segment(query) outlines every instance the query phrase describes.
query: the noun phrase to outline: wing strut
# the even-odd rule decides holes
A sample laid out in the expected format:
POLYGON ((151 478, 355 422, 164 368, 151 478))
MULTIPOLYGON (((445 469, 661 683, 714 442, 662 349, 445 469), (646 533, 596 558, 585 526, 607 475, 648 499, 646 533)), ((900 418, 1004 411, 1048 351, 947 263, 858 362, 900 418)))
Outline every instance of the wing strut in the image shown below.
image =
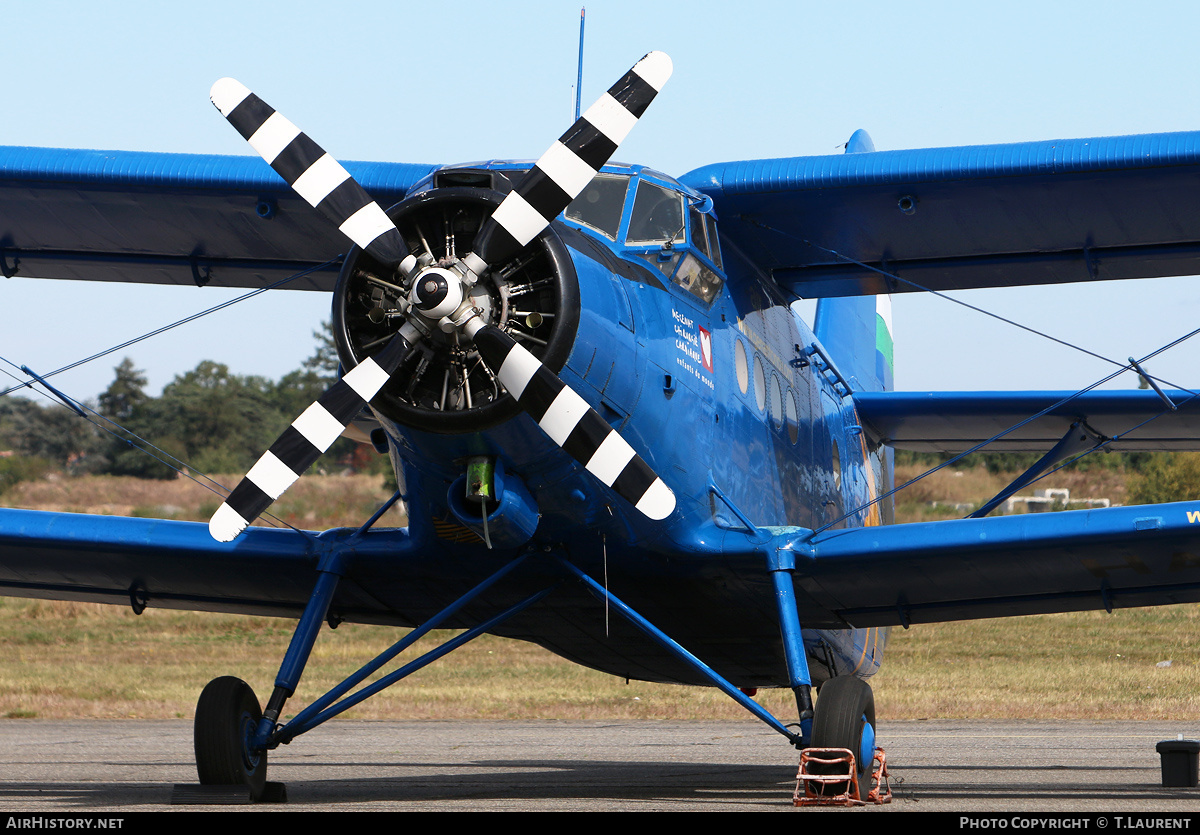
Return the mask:
POLYGON ((1085 420, 1080 420, 1073 423, 1061 440, 1047 453, 1025 472, 966 518, 981 518, 985 516, 1022 488, 1035 481, 1057 464, 1069 458, 1092 451, 1107 443, 1110 439, 1088 426, 1085 420))

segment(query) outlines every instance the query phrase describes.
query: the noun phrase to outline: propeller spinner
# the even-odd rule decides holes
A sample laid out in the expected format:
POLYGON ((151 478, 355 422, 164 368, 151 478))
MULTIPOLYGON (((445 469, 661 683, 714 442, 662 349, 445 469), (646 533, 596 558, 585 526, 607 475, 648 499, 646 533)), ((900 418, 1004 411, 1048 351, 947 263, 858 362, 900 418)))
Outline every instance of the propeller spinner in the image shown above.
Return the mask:
POLYGON ((482 359, 516 401, 561 448, 650 519, 663 520, 675 509, 675 495, 618 433, 575 392, 502 329, 486 321, 482 310, 473 304, 470 289, 491 269, 518 254, 552 222, 598 173, 671 75, 671 61, 664 53, 653 52, 637 63, 555 142, 480 227, 471 252, 451 263, 434 264, 430 255, 413 256, 396 226, 346 170, 293 124, 234 79, 220 79, 210 92, 214 105, 294 190, 364 251, 393 271, 408 293, 401 327, 381 351, 359 363, 293 422, 247 474, 209 521, 210 532, 217 541, 231 541, 308 469, 395 374, 409 352, 433 326, 473 342, 482 359))

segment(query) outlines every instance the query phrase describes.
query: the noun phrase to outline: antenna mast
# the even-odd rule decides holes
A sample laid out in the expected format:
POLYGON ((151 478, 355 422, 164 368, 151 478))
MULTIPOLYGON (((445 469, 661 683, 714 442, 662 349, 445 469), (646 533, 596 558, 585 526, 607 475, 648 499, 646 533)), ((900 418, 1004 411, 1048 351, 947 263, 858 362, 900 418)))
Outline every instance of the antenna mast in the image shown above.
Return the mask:
POLYGON ((576 122, 580 118, 581 108, 581 90, 583 71, 583 54, 585 15, 586 10, 585 7, 581 7, 580 33, 579 38, 578 63, 578 71, 576 88, 575 107, 575 118, 576 122))

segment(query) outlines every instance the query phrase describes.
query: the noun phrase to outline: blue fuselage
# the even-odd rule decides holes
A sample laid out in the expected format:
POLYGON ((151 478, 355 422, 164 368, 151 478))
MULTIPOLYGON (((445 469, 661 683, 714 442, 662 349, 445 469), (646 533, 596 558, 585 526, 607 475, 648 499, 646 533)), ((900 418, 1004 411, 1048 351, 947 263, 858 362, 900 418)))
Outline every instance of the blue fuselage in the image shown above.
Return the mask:
MULTIPOLYGON (((576 464, 524 414, 480 432, 441 435, 385 422, 409 506, 412 531, 460 567, 464 583, 496 561, 527 551, 562 555, 597 579, 740 687, 787 684, 770 575, 761 557, 727 545, 746 540, 749 527, 879 524, 890 521, 890 508, 873 507, 837 521, 890 485, 890 460, 866 447, 845 385, 806 323, 794 313, 769 278, 735 251, 704 242, 702 225, 712 237, 713 221, 694 211, 685 241, 628 246, 631 208, 627 205, 614 240, 579 223, 555 223, 554 231, 568 247, 578 277, 580 314, 573 347, 559 375, 634 446, 677 495, 677 510, 664 524, 649 521, 576 464), (485 549, 476 526, 466 526, 449 510, 448 491, 463 476, 463 461, 470 456, 495 456, 508 478, 518 478, 540 515, 532 538, 515 548, 485 549)), ((603 606, 573 587, 566 587, 502 629, 502 634, 535 641, 578 662, 628 678, 696 683, 694 675, 648 642, 639 652, 628 649, 637 637, 606 621, 603 606)), ((845 672, 868 676, 877 669, 886 635, 878 629, 855 630, 842 623, 803 624, 814 682, 845 672)), ((624 168, 631 178, 629 204, 641 178, 672 187, 697 203, 700 196, 653 172, 624 168)), ((396 589, 394 607, 419 619, 416 591, 396 589)), ((524 583, 545 585, 555 572, 535 562, 523 570, 524 583)), ((424 591, 433 596, 451 592, 434 583, 424 591)), ((797 594, 805 594, 803 578, 796 578, 797 594)))

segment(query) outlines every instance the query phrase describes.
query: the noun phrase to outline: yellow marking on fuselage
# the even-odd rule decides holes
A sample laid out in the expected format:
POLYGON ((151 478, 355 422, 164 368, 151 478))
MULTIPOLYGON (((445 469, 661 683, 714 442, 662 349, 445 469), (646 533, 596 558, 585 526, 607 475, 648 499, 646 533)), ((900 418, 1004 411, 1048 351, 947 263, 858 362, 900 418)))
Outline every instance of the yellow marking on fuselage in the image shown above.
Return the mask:
POLYGON ((873 661, 874 655, 872 648, 877 638, 878 627, 870 627, 866 633, 866 639, 864 642, 862 652, 853 672, 856 673, 862 669, 867 657, 869 650, 873 661))
MULTIPOLYGON (((873 465, 866 446, 864 432, 860 432, 859 437, 867 483, 867 499, 871 503, 867 511, 867 515, 863 522, 864 526, 877 526, 882 524, 879 503, 875 501, 878 495, 873 465)), ((857 413, 854 420, 859 420, 857 413)))

